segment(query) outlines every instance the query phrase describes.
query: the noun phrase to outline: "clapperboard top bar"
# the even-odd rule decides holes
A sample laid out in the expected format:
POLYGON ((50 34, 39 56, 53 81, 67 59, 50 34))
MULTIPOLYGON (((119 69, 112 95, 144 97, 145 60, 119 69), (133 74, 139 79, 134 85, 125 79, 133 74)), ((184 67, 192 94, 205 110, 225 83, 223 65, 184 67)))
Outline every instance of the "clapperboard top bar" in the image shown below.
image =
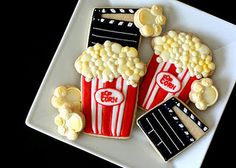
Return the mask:
POLYGON ((97 43, 103 44, 106 40, 110 40, 110 41, 119 43, 123 46, 136 47, 134 48, 138 49, 140 38, 140 33, 138 28, 134 25, 132 17, 137 9, 125 8, 95 8, 93 12, 90 31, 89 36, 88 42, 88 46, 92 46, 97 43))
POLYGON ((152 145, 156 150, 162 157, 166 162, 168 161, 185 149, 189 146, 194 142, 204 135, 208 128, 184 103, 175 97, 171 97, 171 98, 155 107, 141 116, 137 120, 138 125, 149 140, 152 145))

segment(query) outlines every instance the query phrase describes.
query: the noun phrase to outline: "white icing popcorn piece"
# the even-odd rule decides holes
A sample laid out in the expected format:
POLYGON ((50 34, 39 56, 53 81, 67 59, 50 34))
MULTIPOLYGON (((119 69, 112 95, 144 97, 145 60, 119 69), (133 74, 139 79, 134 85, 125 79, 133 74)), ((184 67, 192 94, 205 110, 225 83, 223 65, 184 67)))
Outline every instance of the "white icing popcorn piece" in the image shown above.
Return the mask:
POLYGON ((54 91, 54 95, 57 97, 62 97, 66 96, 66 87, 62 86, 61 87, 57 87, 54 91))
POLYGON ((66 132, 66 137, 70 140, 76 140, 78 137, 78 133, 76 133, 76 132, 72 130, 68 130, 67 134, 66 132))
POLYGON ((108 81, 113 81, 114 78, 121 76, 125 79, 128 79, 128 83, 134 87, 136 87, 138 82, 140 78, 144 76, 146 72, 146 66, 138 57, 138 52, 135 48, 127 46, 123 47, 119 44, 108 41, 105 41, 103 45, 97 43, 97 44, 88 48, 79 56, 75 62, 75 67, 78 73, 84 75, 86 80, 89 81, 96 77, 102 80, 104 83, 108 81))
MULTIPOLYGON (((75 112, 80 112, 81 110, 81 93, 79 89, 75 87, 71 86, 67 87, 63 86, 58 86, 54 91, 53 98, 52 96, 51 102, 52 106, 60 111, 64 109, 69 110, 71 110, 75 112)), ((64 114, 66 115, 65 112, 64 114)))
POLYGON ((152 9, 146 8, 141 8, 135 12, 134 17, 134 23, 137 28, 139 28, 141 35, 145 37, 153 37, 158 36, 161 34, 162 30, 162 26, 165 25, 166 21, 166 17, 163 14, 163 10, 161 6, 159 5, 154 5, 150 8, 152 9))
MULTIPOLYGON (((56 116, 54 120, 55 124, 59 127, 58 128, 57 130, 60 135, 66 136, 69 140, 73 140, 77 139, 78 135, 78 133, 82 131, 84 129, 85 125, 85 119, 84 114, 80 112, 78 113, 71 112, 68 114, 70 114, 68 118, 64 119, 66 118, 63 116, 62 117, 62 113, 58 113, 60 114, 56 116)), ((67 111, 67 112, 69 111, 65 110, 63 111, 67 111)))
POLYGON ((57 115, 54 120, 54 123, 58 126, 64 126, 65 122, 65 120, 59 115, 57 115))
POLYGON ((58 126, 57 131, 60 135, 65 136, 66 136, 67 128, 64 126, 58 126))
MULTIPOLYGON (((82 131, 84 129, 85 125, 85 119, 84 115, 81 111, 81 94, 79 89, 75 87, 71 87, 59 86, 54 90, 54 94, 51 101, 52 105, 58 110, 59 114, 54 118, 54 122, 57 126, 57 131, 60 135, 65 136, 70 140, 76 140, 78 136, 78 133, 82 131), (78 110, 76 111, 73 110, 78 110)), ((98 45, 95 46, 97 50, 101 47, 98 45)))
POLYGON ((209 78, 202 78, 202 79, 194 81, 191 86, 191 90, 189 94, 190 101, 196 104, 194 105, 200 110, 206 110, 207 108, 208 107, 214 105, 218 98, 218 92, 214 85, 213 86, 213 81, 209 78))
POLYGON ((60 116, 65 120, 69 119, 71 115, 72 112, 71 109, 66 106, 62 106, 62 107, 58 109, 60 116))
POLYGON ((170 62, 175 64, 177 68, 176 71, 177 73, 181 73, 184 69, 188 68, 190 75, 191 76, 195 76, 199 79, 203 77, 208 77, 212 74, 215 69, 215 65, 212 59, 212 53, 210 49, 205 44, 201 43, 200 39, 191 34, 182 32, 178 33, 172 30, 168 31, 166 35, 153 38, 152 43, 152 45, 154 49, 155 54, 159 55, 161 57, 158 57, 157 62, 159 63, 163 61, 166 62, 170 62))
POLYGON ((85 125, 85 119, 83 113, 79 112, 81 113, 76 114, 78 113, 72 113, 70 118, 67 120, 66 121, 66 126, 70 129, 68 130, 72 130, 77 133, 82 131, 85 125))

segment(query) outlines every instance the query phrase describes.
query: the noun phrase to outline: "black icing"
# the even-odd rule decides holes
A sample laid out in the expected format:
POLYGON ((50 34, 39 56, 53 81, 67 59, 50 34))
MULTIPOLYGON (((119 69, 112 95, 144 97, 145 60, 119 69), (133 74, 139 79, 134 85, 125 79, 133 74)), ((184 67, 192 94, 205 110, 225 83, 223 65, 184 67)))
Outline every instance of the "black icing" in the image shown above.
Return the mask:
MULTIPOLYGON (((158 105, 158 106, 139 118, 137 122, 140 127, 151 141, 153 144, 163 157, 165 161, 167 161, 180 152, 195 141, 194 137, 191 134, 178 117, 172 108, 176 106, 180 108, 182 112, 188 116, 201 128, 207 127, 201 122, 200 127, 198 124, 200 121, 196 116, 179 101, 174 97, 168 100, 163 104, 158 105), (194 119, 191 118, 191 115, 193 115, 194 119), (186 108, 184 112, 183 109, 186 108)), ((202 130, 205 131, 207 130, 202 130)))
POLYGON ((121 13, 125 14, 129 13, 134 14, 134 13, 137 9, 114 8, 95 8, 93 13, 90 31, 88 43, 88 46, 92 46, 96 43, 98 43, 102 44, 107 40, 121 44, 123 46, 135 47, 137 50, 139 44, 140 36, 139 29, 135 27, 134 23, 133 22, 123 21, 111 19, 102 18, 101 15, 104 14, 114 13, 112 14, 121 13))

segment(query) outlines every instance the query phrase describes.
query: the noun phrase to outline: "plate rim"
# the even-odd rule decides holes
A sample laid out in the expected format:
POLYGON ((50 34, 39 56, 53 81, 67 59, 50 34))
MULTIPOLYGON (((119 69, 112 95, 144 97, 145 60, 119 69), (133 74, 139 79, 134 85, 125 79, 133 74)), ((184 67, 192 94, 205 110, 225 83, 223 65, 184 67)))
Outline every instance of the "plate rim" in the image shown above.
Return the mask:
MULTIPOLYGON (((62 37, 49 65, 40 85, 29 110, 27 116, 25 120, 25 124, 29 127, 49 136, 55 139, 63 142, 77 148, 89 153, 95 156, 103 159, 109 162, 123 167, 127 167, 127 165, 126 165, 121 162, 117 160, 112 159, 104 154, 101 155, 89 149, 85 148, 82 146, 74 143, 70 143, 70 142, 63 138, 57 137, 51 134, 36 126, 31 121, 31 117, 32 119, 33 112, 36 107, 37 102, 40 97, 41 93, 52 70, 56 62, 59 57, 58 57, 63 50, 63 47, 66 43, 66 41, 69 35, 70 30, 73 25, 74 19, 79 11, 79 9, 86 0, 78 0, 78 1, 75 7, 67 25, 62 37)), ((213 15, 190 5, 180 1, 176 0, 167 0, 170 2, 178 3, 192 9, 202 13, 211 17, 214 19, 216 19, 224 24, 228 24, 230 26, 236 29, 236 25, 213 15)), ((216 124, 216 128, 211 139, 206 151, 208 151, 208 150, 213 139, 217 129, 220 122, 220 121, 216 124)), ((224 112, 224 111, 227 104, 228 103, 224 104, 223 111, 219 118, 219 120, 220 120, 224 112)), ((227 97, 227 103, 232 93, 233 88, 227 97)), ((205 151, 203 159, 201 161, 201 165, 207 153, 205 151)), ((226 44, 229 45, 235 42, 230 42, 232 43, 226 44)), ((109 0, 112 1, 118 1, 116 0, 109 0)))

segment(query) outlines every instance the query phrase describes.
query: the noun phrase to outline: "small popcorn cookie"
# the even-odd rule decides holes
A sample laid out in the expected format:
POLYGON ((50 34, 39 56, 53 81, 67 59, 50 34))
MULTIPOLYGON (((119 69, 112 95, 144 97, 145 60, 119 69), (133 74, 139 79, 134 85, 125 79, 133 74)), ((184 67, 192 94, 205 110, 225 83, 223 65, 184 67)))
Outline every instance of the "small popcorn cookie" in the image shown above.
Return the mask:
POLYGON ((139 28, 141 35, 145 37, 153 37, 158 36, 161 34, 162 30, 162 26, 165 25, 166 21, 166 17, 163 14, 163 10, 161 6, 157 5, 154 5, 150 8, 152 9, 146 8, 141 8, 135 12, 134 18, 134 22, 135 26, 139 28))
POLYGON ((59 113, 54 119, 54 123, 58 126, 57 130, 59 134, 65 136, 70 140, 76 140, 78 136, 78 133, 82 131, 84 129, 85 125, 85 118, 83 113, 81 113, 81 94, 79 89, 75 87, 58 86, 54 91, 53 98, 52 96, 51 102, 52 106, 57 109, 59 113))
POLYGON ((76 113, 71 111, 71 109, 65 106, 59 108, 59 114, 55 117, 54 122, 58 127, 57 131, 58 131, 59 134, 65 136, 70 140, 76 140, 78 136, 78 133, 82 131, 84 129, 85 125, 85 119, 84 114, 80 112, 76 113))
POLYGON ((139 59, 137 50, 133 47, 124 47, 120 44, 109 41, 105 41, 103 45, 98 43, 88 48, 79 56, 75 62, 75 67, 78 73, 82 74, 81 77, 82 105, 82 110, 85 115, 86 121, 86 126, 84 132, 92 135, 122 139, 126 139, 130 137, 136 108, 138 91, 138 86, 140 78, 146 74, 146 65, 139 59))
POLYGON ((170 160, 191 145, 200 138, 207 132, 208 128, 194 113, 193 111, 178 99, 174 97, 168 99, 144 114, 137 119, 137 123, 140 128, 146 136, 154 148, 157 152, 163 159, 166 162, 170 160))
POLYGON ((218 98, 218 92, 216 88, 213 84, 213 83, 212 79, 208 78, 202 78, 202 79, 194 81, 191 86, 191 90, 189 94, 190 101, 196 104, 194 105, 200 110, 206 110, 207 108, 208 107, 214 105, 218 98))
POLYGON ((189 94, 191 87, 192 82, 203 77, 207 77, 213 74, 215 67, 212 56, 211 50, 204 44, 200 40, 200 39, 190 33, 178 32, 171 30, 165 35, 153 38, 152 44, 155 54, 152 56, 148 66, 147 73, 140 84, 138 104, 139 107, 145 110, 148 110, 154 107, 163 101, 174 95, 184 102, 188 102, 189 98, 189 94))
POLYGON ((73 112, 80 112, 81 110, 81 93, 79 89, 75 87, 71 86, 68 87, 64 86, 58 86, 54 91, 53 98, 52 96, 51 102, 52 106, 56 108, 57 109, 61 108, 64 105, 68 106, 73 112))
POLYGON ((139 44, 140 40, 140 36, 139 29, 135 26, 133 22, 134 14, 137 9, 127 8, 95 8, 93 12, 91 24, 88 41, 88 46, 92 46, 96 44, 97 43, 103 44, 106 40, 109 40, 113 42, 116 42, 124 46, 134 47, 134 48, 138 49, 139 44))

